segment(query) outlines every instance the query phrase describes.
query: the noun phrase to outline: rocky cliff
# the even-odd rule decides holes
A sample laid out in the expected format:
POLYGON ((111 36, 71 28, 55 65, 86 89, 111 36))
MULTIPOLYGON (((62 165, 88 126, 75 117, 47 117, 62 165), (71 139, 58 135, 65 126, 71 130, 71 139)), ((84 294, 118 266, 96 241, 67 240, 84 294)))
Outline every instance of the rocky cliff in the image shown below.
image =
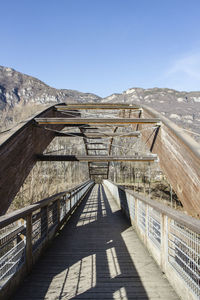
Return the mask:
POLYGON ((156 88, 148 89, 136 88, 132 88, 125 91, 121 94, 114 94, 110 96, 103 99, 104 102, 115 102, 134 103, 149 106, 160 112, 165 116, 170 119, 178 125, 190 131, 197 133, 197 134, 192 136, 197 140, 200 141, 200 92, 180 92, 175 90, 164 88, 156 88))
POLYGON ((101 98, 93 94, 87 93, 82 93, 74 90, 66 89, 56 89, 51 87, 47 85, 41 81, 35 78, 18 72, 13 69, 0 66, 0 110, 4 109, 9 106, 9 107, 13 107, 18 104, 24 105, 25 104, 51 104, 70 101, 85 101, 90 102, 97 101, 101 98))
POLYGON ((154 88, 150 89, 134 88, 129 89, 120 94, 114 94, 103 99, 100 97, 91 93, 83 93, 78 91, 67 89, 56 89, 49 86, 35 78, 18 72, 13 69, 0 66, 0 104, 1 124, 4 123, 12 124, 13 120, 16 122, 29 116, 38 110, 38 106, 44 106, 62 102, 96 102, 100 101, 105 102, 115 102, 136 103, 149 106, 160 112, 180 126, 197 134, 192 136, 198 141, 200 141, 200 92, 183 92, 165 88, 154 88))

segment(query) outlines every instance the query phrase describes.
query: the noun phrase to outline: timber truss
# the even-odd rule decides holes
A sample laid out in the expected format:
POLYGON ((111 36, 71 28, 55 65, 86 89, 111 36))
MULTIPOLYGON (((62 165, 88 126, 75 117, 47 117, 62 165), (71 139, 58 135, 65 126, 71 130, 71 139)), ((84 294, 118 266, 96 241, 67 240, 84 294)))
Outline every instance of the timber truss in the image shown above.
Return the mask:
MULTIPOLYGON (((42 126, 46 130, 54 131, 56 137, 77 137, 82 138, 85 146, 85 155, 58 155, 38 154, 36 158, 40 161, 73 161, 88 162, 89 175, 90 179, 102 178, 107 180, 109 176, 110 162, 153 162, 158 159, 156 154, 151 154, 155 140, 161 123, 159 118, 144 118, 142 114, 142 108, 138 106, 129 104, 123 104, 119 103, 111 104, 106 103, 102 104, 93 104, 89 103, 87 104, 68 104, 55 106, 56 111, 62 115, 62 117, 45 117, 34 118, 38 126, 42 126), (141 154, 133 150, 131 155, 127 156, 121 155, 113 155, 114 141, 117 138, 123 139, 130 138, 141 139, 142 132, 138 129, 143 127, 151 126, 154 137, 149 153, 145 154, 141 154), (65 130, 59 131, 54 129, 54 127, 59 125, 63 126, 65 130), (70 131, 67 129, 77 127, 80 131, 70 131)), ((125 148, 124 144, 121 148, 125 148)))
POLYGON ((159 165, 182 203, 186 211, 195 215, 200 213, 200 146, 179 127, 159 113, 147 106, 142 106, 120 103, 74 103, 72 104, 60 104, 49 107, 27 121, 22 122, 11 129, 0 133, 0 214, 4 214, 37 161, 83 161, 88 163, 90 179, 99 180, 110 177, 109 170, 115 166, 112 162, 127 161, 136 162, 141 161, 151 163, 159 158, 159 165), (69 152, 69 147, 65 148, 66 152, 54 152, 48 153, 48 147, 55 137, 66 137, 66 146, 71 140, 76 142, 72 149, 77 149, 77 139, 71 139, 77 137, 83 141, 85 146, 85 153, 69 152), (142 139, 141 145, 145 145, 144 151, 138 147, 140 139, 142 139))

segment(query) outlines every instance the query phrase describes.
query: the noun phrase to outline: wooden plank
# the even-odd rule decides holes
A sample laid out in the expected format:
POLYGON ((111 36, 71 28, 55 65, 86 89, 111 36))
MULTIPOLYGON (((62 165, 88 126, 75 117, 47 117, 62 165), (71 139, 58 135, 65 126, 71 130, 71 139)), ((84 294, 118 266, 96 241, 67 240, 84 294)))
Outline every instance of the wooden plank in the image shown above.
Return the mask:
POLYGON ((71 161, 90 162, 103 162, 120 161, 145 162, 153 162, 157 160, 157 155, 141 156, 143 157, 137 156, 131 156, 127 157, 121 156, 93 156, 89 155, 85 156, 67 155, 45 155, 39 154, 41 155, 36 155, 37 160, 40 161, 71 161))
POLYGON ((87 145, 104 145, 104 143, 102 142, 86 142, 87 145))
POLYGON ((90 173, 91 176, 107 176, 107 173, 90 173))
POLYGON ((87 133, 68 132, 55 132, 55 136, 58 137, 86 137, 90 139, 108 137, 119 137, 123 138, 130 137, 140 137, 140 132, 136 132, 120 133, 104 132, 100 133, 100 132, 91 133, 85 132, 87 133))
MULTIPOLYGON (((160 159, 159 163, 162 170, 167 177, 169 182, 172 186, 178 198, 183 205, 185 210, 191 215, 199 217, 200 215, 200 144, 197 143, 179 127, 174 123, 152 109, 146 107, 143 111, 143 116, 146 118, 160 118, 162 122, 162 126, 157 135, 153 149, 153 153, 157 153, 160 159)), ((149 138, 152 131, 148 130, 144 130, 142 136, 143 141, 150 147, 154 144, 154 134, 149 138)))
POLYGON ((95 300, 120 299, 143 299, 178 300, 170 285, 166 280, 153 259, 146 250, 138 238, 136 233, 121 213, 114 200, 107 191, 96 185, 86 203, 78 207, 78 213, 72 217, 66 226, 51 245, 51 249, 45 253, 31 275, 17 291, 13 300, 69 299, 91 299, 95 300))
POLYGON ((109 167, 107 166, 90 166, 90 169, 107 169, 109 167))
POLYGON ((94 151, 92 150, 96 151, 103 150, 104 151, 108 151, 108 148, 92 148, 94 149, 90 148, 89 150, 89 148, 86 150, 90 151, 94 151))
POLYGON ((67 111, 65 110, 70 110, 77 109, 75 110, 88 109, 106 109, 117 110, 122 109, 137 110, 141 110, 141 107, 136 105, 119 103, 86 103, 82 104, 76 103, 78 104, 69 104, 65 105, 55 106, 56 109, 60 111, 62 110, 67 111))
MULTIPOLYGON (((104 129, 102 130, 107 129, 113 129, 114 126, 115 128, 115 124, 95 124, 91 125, 83 124, 83 125, 81 124, 82 129, 87 130, 99 130, 99 128, 104 129)), ((125 128, 129 127, 129 124, 118 124, 118 127, 121 128, 125 128)), ((67 128, 70 125, 66 125, 67 128)), ((70 126, 75 126, 74 124, 70 126)))
MULTIPOLYGON (((1 205, 0 206, 0 215, 5 213, 17 193, 31 170, 36 163, 35 156, 35 149, 40 152, 43 152, 47 147, 55 136, 54 132, 45 130, 35 125, 34 118, 30 118, 28 121, 20 123, 21 124, 8 131, 6 135, 7 139, 1 138, 2 143, 0 146, 0 192, 1 205)), ((54 107, 50 107, 39 114, 37 114, 37 117, 58 117, 60 116, 58 112, 54 110, 54 107)), ((54 128, 59 131, 63 129, 64 125, 59 125, 54 128)))
POLYGON ((35 121, 39 124, 43 124, 62 125, 71 125, 98 124, 156 124, 160 123, 160 119, 155 118, 145 119, 132 118, 128 119, 124 118, 112 118, 114 119, 108 118, 58 118, 54 117, 56 118, 35 118, 35 121))

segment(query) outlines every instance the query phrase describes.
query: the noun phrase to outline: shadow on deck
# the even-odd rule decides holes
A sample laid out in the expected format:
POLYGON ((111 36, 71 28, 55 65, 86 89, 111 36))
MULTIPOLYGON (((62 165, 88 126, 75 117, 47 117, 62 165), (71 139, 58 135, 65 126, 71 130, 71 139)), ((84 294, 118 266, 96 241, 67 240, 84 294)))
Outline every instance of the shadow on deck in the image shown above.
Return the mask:
POLYGON ((17 300, 28 299, 28 300, 35 299, 61 300, 66 299, 179 299, 157 266, 142 245, 130 224, 124 217, 112 198, 104 189, 103 185, 96 185, 93 189, 90 194, 81 204, 73 216, 62 230, 57 235, 50 247, 34 267, 32 272, 26 279, 17 291, 13 299, 17 300))

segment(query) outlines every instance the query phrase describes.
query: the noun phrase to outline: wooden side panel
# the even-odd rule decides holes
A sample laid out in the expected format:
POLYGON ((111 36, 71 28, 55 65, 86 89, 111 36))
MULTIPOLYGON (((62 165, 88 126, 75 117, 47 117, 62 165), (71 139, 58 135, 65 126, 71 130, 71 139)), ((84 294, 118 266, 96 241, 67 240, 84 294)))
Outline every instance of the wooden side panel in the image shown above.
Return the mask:
MULTIPOLYGON (((165 118, 159 115, 162 120, 162 125, 158 133, 152 152, 158 154, 161 168, 168 178, 169 181, 186 211, 194 216, 200 215, 200 159, 199 152, 200 146, 187 135, 177 126, 173 123, 165 118)), ((144 109, 143 113, 144 117, 148 118, 152 116, 155 117, 159 117, 157 113, 154 114, 151 109, 144 109)), ((143 130, 143 138, 146 142, 152 132, 152 130, 143 130)), ((153 140, 153 135, 148 142, 149 147, 151 147, 153 140)))
MULTIPOLYGON (((33 119, 26 123, 18 130, 11 135, 5 142, 0 145, 0 213, 1 215, 5 213, 26 178, 33 167, 37 161, 35 155, 37 153, 42 153, 56 135, 52 132, 36 127, 33 119)), ((59 113, 55 111, 53 107, 51 107, 39 116, 50 117, 59 116, 59 113)), ((60 131, 63 127, 62 125, 58 125, 53 128, 60 131)))

